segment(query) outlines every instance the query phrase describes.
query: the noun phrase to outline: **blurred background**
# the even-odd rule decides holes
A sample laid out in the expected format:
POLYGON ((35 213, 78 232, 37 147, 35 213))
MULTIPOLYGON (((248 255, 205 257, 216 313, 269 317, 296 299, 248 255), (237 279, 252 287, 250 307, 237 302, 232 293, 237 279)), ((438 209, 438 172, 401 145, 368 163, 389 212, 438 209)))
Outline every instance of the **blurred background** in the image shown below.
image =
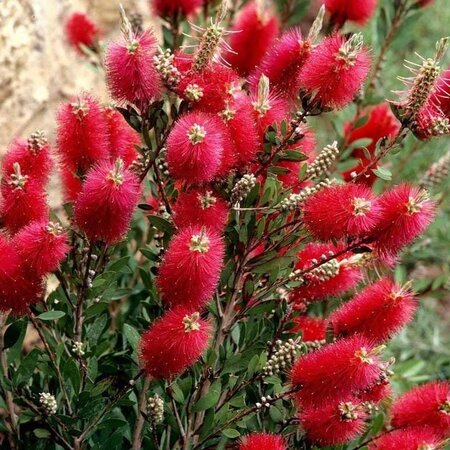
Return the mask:
MULTIPOLYGON (((26 136, 36 129, 42 129, 54 141, 54 115, 60 103, 83 90, 93 92, 104 101, 108 100, 102 70, 68 46, 64 34, 64 23, 70 13, 76 11, 86 12, 101 29, 104 43, 119 33, 119 3, 123 4, 128 13, 141 13, 146 26, 159 26, 156 18, 152 17, 149 0, 0 0, 0 155, 5 151, 9 142, 16 136, 26 136)), ((432 193, 442 202, 439 215, 427 234, 408 251, 396 271, 396 279, 401 282, 412 278, 416 289, 421 293, 421 307, 414 322, 390 344, 390 351, 397 360, 394 382, 401 391, 411 383, 434 378, 449 378, 450 374, 450 251, 450 184, 448 179, 432 193)), ((419 62, 416 52, 424 57, 433 56, 436 39, 450 34, 450 5, 448 0, 436 0, 432 5, 415 13, 402 28, 386 58, 378 91, 379 100, 396 98, 390 90, 402 88, 396 76, 409 76, 403 65, 403 59, 419 62)), ((406 179, 416 183, 432 162, 450 150, 449 138, 436 139, 429 143, 419 143, 410 136, 401 152, 387 159, 386 164, 394 175, 394 183, 406 179)), ((344 124, 355 113, 350 106, 346 111, 330 114, 318 122, 319 144, 328 143, 338 138, 344 124)), ((368 43, 376 56, 385 21, 382 5, 393 0, 380 0, 379 13, 363 31, 368 43)), ((296 0, 299 12, 295 19, 306 31, 319 7, 316 0, 296 0)), ((62 201, 56 178, 49 191, 52 205, 59 205, 62 201)), ((450 65, 450 52, 442 65, 450 65)), ((345 31, 354 31, 358 28, 346 25, 345 31)), ((276 0, 281 8, 286 0, 276 0)), ((234 7, 237 0, 232 0, 234 7)))

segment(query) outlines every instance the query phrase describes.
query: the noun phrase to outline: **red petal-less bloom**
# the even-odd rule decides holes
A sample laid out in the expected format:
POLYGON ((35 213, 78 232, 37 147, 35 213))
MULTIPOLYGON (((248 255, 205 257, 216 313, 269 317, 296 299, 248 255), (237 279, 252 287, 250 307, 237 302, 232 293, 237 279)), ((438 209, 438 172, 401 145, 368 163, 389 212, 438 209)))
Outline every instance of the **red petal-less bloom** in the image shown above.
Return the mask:
MULTIPOLYGON (((362 117, 367 116, 367 121, 362 125, 354 129, 354 123, 346 123, 344 131, 346 145, 351 144, 359 140, 365 139, 369 139, 372 141, 365 146, 370 155, 374 154, 377 142, 381 139, 385 137, 392 139, 398 132, 400 124, 393 114, 388 104, 384 103, 376 106, 364 112, 362 117)), ((366 152, 361 148, 355 148, 352 152, 351 156, 361 162, 356 166, 343 173, 345 181, 351 181, 353 172, 359 173, 371 161, 367 159, 366 152)), ((378 177, 370 170, 366 176, 357 180, 370 186, 378 177)))
POLYGON ((212 331, 210 323, 201 319, 198 312, 193 313, 191 309, 183 307, 177 307, 167 312, 155 322, 151 326, 141 337, 139 346, 140 364, 148 376, 157 379, 170 379, 182 373, 197 361, 208 346, 212 331))
POLYGON ((365 390, 360 392, 358 395, 358 399, 362 402, 371 402, 377 404, 379 403, 387 397, 390 397, 392 394, 391 385, 387 382, 380 382, 365 390))
POLYGON ((450 79, 450 67, 442 72, 438 80, 435 85, 432 93, 427 103, 438 108, 443 112, 446 117, 450 116, 450 97, 449 99, 450 89, 449 83, 450 79))
POLYGON ((228 102, 232 101, 234 93, 240 90, 239 83, 239 77, 235 71, 218 63, 213 62, 200 73, 190 69, 191 64, 189 55, 178 54, 175 64, 184 75, 180 82, 176 88, 177 93, 183 98, 191 103, 195 109, 213 114, 217 113, 224 109, 228 102), (188 67, 183 70, 184 66, 188 67))
POLYGON ((259 1, 252 0, 242 9, 232 28, 235 33, 230 36, 229 44, 233 52, 224 53, 224 58, 241 76, 246 77, 259 63, 270 47, 273 43, 279 31, 279 26, 278 19, 271 10, 265 10, 259 1))
POLYGON ((189 183, 199 183, 211 181, 215 176, 220 166, 223 152, 223 138, 221 124, 217 124, 221 119, 215 116, 200 112, 192 112, 186 114, 179 119, 171 131, 167 141, 167 161, 171 175, 176 179, 183 180, 189 183))
POLYGON ((139 107, 143 107, 154 98, 159 96, 161 91, 161 81, 153 63, 153 58, 157 47, 157 43, 156 39, 152 33, 148 31, 134 36, 129 39, 122 38, 119 42, 111 42, 108 47, 105 58, 107 82, 111 96, 118 101, 126 101, 137 104, 139 107))
POLYGON ((339 109, 351 102, 361 88, 370 68, 370 59, 366 49, 362 45, 360 35, 354 35, 348 40, 342 36, 335 34, 324 39, 313 51, 302 67, 298 77, 301 88, 307 93, 314 96, 314 103, 323 108, 339 109))
POLYGON ((70 45, 76 49, 80 54, 84 53, 79 45, 83 45, 87 47, 93 47, 99 36, 99 31, 96 25, 85 13, 75 12, 70 15, 66 21, 65 28, 66 37, 70 45))
POLYGON ((141 190, 139 181, 134 174, 125 168, 122 160, 118 159, 115 163, 106 161, 94 167, 88 174, 75 204, 74 211, 74 222, 86 235, 92 241, 101 241, 109 244, 113 244, 121 240, 123 236, 128 230, 134 210, 139 199, 141 190))
POLYGON ((239 445, 239 450, 286 450, 286 445, 283 438, 277 435, 266 433, 253 433, 243 437, 239 445))
POLYGON ((415 426, 424 426, 428 427, 443 437, 450 437, 450 381, 443 381, 441 382, 431 382, 419 387, 416 387, 404 394, 395 401, 391 410, 391 423, 394 428, 403 428, 415 426))
POLYGON ((371 18, 377 5, 377 0, 324 0, 324 3, 328 12, 330 13, 332 22, 342 26, 347 21, 352 21, 357 23, 363 25, 371 18))
POLYGON ((16 247, 21 259, 22 264, 26 266, 38 275, 43 276, 48 273, 56 270, 65 258, 69 250, 68 240, 68 236, 58 224, 50 222, 34 222, 22 229, 14 238, 13 242, 16 247))
POLYGON ((252 93, 257 91, 258 85, 261 75, 265 75, 269 78, 272 91, 291 100, 295 100, 298 96, 299 83, 298 78, 298 73, 311 52, 311 46, 308 41, 304 41, 300 29, 295 28, 285 32, 275 43, 269 50, 255 70, 250 75, 249 80, 252 93))
POLYGON ((13 245, 9 239, 2 233, 0 233, 0 310, 4 311, 8 309, 6 305, 10 301, 9 297, 11 286, 16 283, 20 270, 20 263, 16 248, 13 245))
POLYGON ((373 236, 376 240, 376 250, 381 257, 389 260, 395 257, 402 248, 408 245, 427 228, 432 221, 435 214, 436 204, 428 198, 427 192, 404 183, 388 191, 381 196, 379 200, 379 205, 381 209, 379 224, 379 232, 374 233, 373 236))
POLYGON ((369 339, 358 335, 339 340, 299 358, 294 365, 291 372, 291 383, 296 388, 301 388, 296 397, 300 405, 304 407, 318 407, 333 402, 342 401, 375 384, 380 378, 382 369, 373 344, 369 339))
POLYGON ((333 185, 320 190, 306 200, 303 209, 303 222, 313 237, 322 240, 337 240, 349 237, 355 238, 366 236, 377 226, 380 215, 380 208, 375 197, 370 189, 363 185, 350 183, 342 185, 333 185))
POLYGON ((100 105, 94 98, 87 94, 83 94, 76 101, 63 104, 58 113, 57 117, 58 127, 57 134, 58 154, 63 166, 75 173, 85 174, 93 164, 108 157, 108 132, 107 123, 100 105))
MULTIPOLYGON (((45 185, 48 180, 53 165, 50 152, 50 148, 47 141, 43 137, 35 139, 32 136, 28 141, 20 139, 15 140, 10 146, 2 161, 2 174, 7 177, 14 173, 14 164, 17 163, 20 165, 22 175, 28 176, 31 181, 45 185)), ((39 136, 36 132, 35 136, 39 136)))
POLYGON ((402 450, 436 450, 441 448, 441 441, 432 430, 426 427, 412 427, 407 429, 395 430, 385 434, 368 445, 369 450, 391 450, 395 449, 402 450))
POLYGON ((189 15, 195 12, 199 7, 203 5, 204 0, 151 0, 150 2, 153 9, 158 16, 163 17, 171 17, 177 13, 181 13, 185 16, 189 15))
POLYGON ((78 196, 82 189, 82 182, 80 178, 73 174, 70 170, 66 168, 62 168, 60 174, 63 186, 64 192, 64 198, 66 202, 75 202, 78 196))
POLYGON ((326 331, 328 323, 325 319, 316 317, 304 316, 300 316, 294 319, 295 326, 289 332, 296 333, 301 333, 301 337, 303 342, 309 342, 324 341, 326 338, 326 331))
POLYGON ((106 117, 108 128, 108 147, 110 158, 113 162, 118 158, 120 158, 124 161, 125 167, 129 167, 136 159, 139 155, 135 147, 140 143, 140 137, 127 123, 121 114, 113 108, 105 108, 104 112, 106 117))
POLYGON ((255 122, 253 116, 253 110, 250 99, 246 96, 240 96, 225 110, 221 114, 228 130, 233 145, 235 149, 238 167, 243 167, 249 164, 254 159, 259 147, 259 140, 255 122))
POLYGON ((382 342, 388 339, 408 323, 412 319, 417 306, 417 301, 412 292, 395 284, 391 279, 383 278, 377 282, 368 286, 351 300, 339 307, 330 317, 335 336, 345 336, 357 333, 364 335, 378 342, 382 342))
POLYGON ((351 440, 363 432, 365 424, 364 420, 367 416, 359 400, 351 399, 346 401, 334 402, 319 408, 312 406, 306 408, 299 414, 299 418, 301 425, 310 441, 321 446, 334 445, 343 444, 351 440))
POLYGON ((423 7, 429 5, 429 4, 433 3, 434 0, 419 0, 419 5, 423 7))
POLYGON ((171 241, 162 261, 157 279, 157 285, 164 303, 176 306, 183 305, 192 309, 200 308, 206 305, 217 287, 223 263, 224 249, 224 243, 216 232, 199 226, 183 228, 171 241))
POLYGON ((7 177, 3 178, 1 186, 0 209, 0 218, 3 225, 10 233, 15 234, 23 227, 34 221, 47 220, 49 211, 46 199, 46 194, 42 186, 38 183, 31 181, 27 175, 22 175, 20 166, 16 163, 14 167, 14 172, 7 177))
POLYGON ((221 120, 219 128, 223 138, 223 150, 221 163, 219 168, 217 172, 217 177, 226 177, 230 172, 233 169, 237 166, 237 153, 236 146, 234 140, 231 135, 231 131, 223 120, 221 120))
POLYGON ((205 189, 201 190, 197 190, 181 193, 178 198, 173 208, 173 218, 175 225, 179 228, 183 228, 189 226, 204 226, 218 233, 223 233, 228 218, 229 210, 225 201, 216 195, 212 191, 205 189))
MULTIPOLYGON (((294 289, 290 297, 290 301, 294 303, 300 303, 319 300, 328 297, 339 295, 344 293, 355 286, 362 277, 362 274, 359 268, 343 263, 344 259, 351 255, 347 253, 341 255, 337 258, 339 265, 335 276, 331 276, 329 279, 323 280, 311 275, 306 275, 307 283, 294 289)), ((321 260, 322 255, 329 256, 341 252, 344 248, 342 244, 335 246, 334 244, 310 243, 298 253, 298 262, 295 269, 306 270, 321 260)))

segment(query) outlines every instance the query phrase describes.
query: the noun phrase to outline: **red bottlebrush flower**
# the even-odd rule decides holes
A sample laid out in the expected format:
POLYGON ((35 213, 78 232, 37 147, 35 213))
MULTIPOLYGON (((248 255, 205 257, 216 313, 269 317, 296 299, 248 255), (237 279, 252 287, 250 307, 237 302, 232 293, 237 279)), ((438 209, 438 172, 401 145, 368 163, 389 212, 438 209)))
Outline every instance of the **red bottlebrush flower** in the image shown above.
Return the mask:
POLYGON ((286 445, 283 438, 277 435, 266 433, 253 433, 243 437, 239 445, 239 450, 286 450, 286 445))
POLYGON ((364 419, 368 416, 359 401, 355 399, 350 400, 334 403, 318 408, 313 406, 304 409, 299 416, 302 428, 304 429, 309 440, 321 446, 344 444, 356 437, 363 432, 365 425, 364 419))
POLYGON ((82 54, 83 52, 80 46, 83 45, 90 48, 94 47, 99 35, 99 30, 95 23, 84 13, 76 12, 70 15, 65 24, 65 29, 66 37, 69 43, 78 53, 82 54))
POLYGON ((209 190, 192 190, 192 191, 181 193, 173 209, 173 218, 174 222, 178 228, 183 228, 187 226, 204 226, 218 233, 222 233, 225 227, 228 217, 229 210, 225 201, 209 190))
MULTIPOLYGON (((367 121, 356 129, 354 123, 347 123, 344 130, 345 141, 348 145, 363 139, 369 139, 372 141, 365 146, 370 155, 374 154, 377 142, 384 137, 391 139, 395 137, 399 129, 400 124, 393 114, 388 104, 383 103, 368 110, 363 114, 367 116, 367 121)), ((344 178, 347 182, 352 180, 352 173, 358 173, 371 161, 367 159, 365 150, 361 148, 357 148, 352 151, 351 157, 361 160, 360 164, 343 173, 344 178)), ((368 175, 358 180, 370 186, 377 178, 373 172, 369 171, 368 175)))
POLYGON ((374 196, 369 188, 363 185, 349 183, 344 185, 332 185, 320 190, 306 200, 303 210, 303 222, 313 236, 321 240, 337 240, 347 237, 360 237, 368 235, 378 224, 380 209, 374 196))
POLYGON ((151 326, 141 337, 139 346, 140 364, 147 375, 157 379, 169 379, 181 374, 198 360, 206 349, 211 335, 211 325, 200 318, 200 314, 184 307, 178 307, 169 311, 155 322, 151 326))
POLYGON ((377 342, 382 342, 388 339, 412 319, 418 303, 412 292, 397 285, 391 280, 387 278, 382 278, 378 282, 371 284, 351 300, 345 303, 332 314, 330 321, 333 327, 335 336, 345 336, 357 333, 367 336, 377 342))
POLYGON ((153 63, 153 57, 155 54, 157 43, 156 39, 151 32, 145 32, 119 41, 110 43, 106 53, 105 60, 107 83, 112 97, 119 101, 127 101, 136 104, 142 108, 154 98, 159 96, 161 89, 161 81, 153 63))
POLYGON ((16 248, 12 244, 3 233, 0 233, 0 310, 4 311, 8 309, 7 305, 9 301, 8 297, 9 297, 11 286, 16 283, 20 269, 20 263, 16 248))
POLYGON ((60 173, 64 190, 64 198, 66 202, 75 202, 78 196, 82 189, 82 182, 80 178, 75 175, 68 169, 62 168, 60 173))
POLYGON ((22 175, 28 176, 31 181, 45 185, 47 182, 53 165, 52 163, 49 145, 42 132, 34 132, 28 140, 18 139, 12 143, 2 161, 2 168, 3 176, 10 177, 14 172, 14 164, 17 163, 20 165, 22 175))
POLYGON ((363 25, 373 16, 377 4, 377 0, 366 0, 362 1, 358 0, 323 0, 327 10, 331 16, 331 21, 341 26, 347 21, 352 21, 357 23, 363 25))
POLYGON ((296 318, 295 317, 294 321, 296 325, 289 332, 296 333, 301 333, 302 341, 304 342, 308 342, 325 341, 326 337, 326 331, 328 323, 326 319, 306 316, 300 316, 296 318))
POLYGON ((160 267, 157 279, 157 283, 163 302, 173 305, 182 305, 195 309, 205 306, 216 289, 222 267, 224 252, 224 244, 217 232, 197 226, 182 229, 171 241, 160 267))
POLYGON ((446 381, 441 382, 431 382, 411 390, 407 392, 397 399, 392 406, 391 413, 392 418, 391 423, 396 428, 403 428, 415 426, 423 426, 428 427, 443 437, 450 437, 450 382, 446 381))
POLYGON ((344 400, 376 383, 380 378, 382 371, 382 365, 377 356, 378 352, 371 341, 364 337, 356 335, 351 337, 339 340, 299 358, 294 365, 291 372, 291 384, 301 389, 297 394, 297 399, 302 407, 320 407, 333 401, 338 402, 344 400))
POLYGON ((278 19, 271 10, 264 9, 263 4, 254 0, 248 3, 241 11, 232 28, 233 33, 230 38, 229 44, 233 52, 229 52, 224 55, 225 60, 242 76, 245 77, 260 63, 263 57, 274 41, 279 31, 279 26, 278 19))
POLYGON ((220 124, 218 124, 219 118, 200 112, 192 112, 185 115, 178 120, 171 132, 167 141, 167 160, 171 174, 176 179, 185 180, 190 183, 199 183, 211 181, 216 174, 220 166, 223 152, 223 137, 220 124))
POLYGON ((409 450, 436 450, 440 448, 441 441, 432 430, 426 427, 413 427, 400 430, 396 430, 386 433, 368 445, 369 450, 390 450, 394 449, 409 450))
POLYGON ((296 28, 291 30, 286 31, 272 47, 268 51, 258 66, 251 74, 249 79, 252 92, 256 92, 261 75, 265 75, 269 78, 271 87, 274 93, 288 98, 294 101, 298 96, 298 91, 299 87, 298 76, 300 70, 311 53, 311 45, 308 41, 304 41, 300 29, 296 28))
POLYGON ((184 75, 180 82, 176 88, 177 93, 183 98, 188 101, 198 110, 214 114, 218 113, 225 108, 228 103, 233 100, 234 92, 240 90, 239 83, 239 77, 235 71, 218 63, 213 62, 200 72, 190 70, 192 64, 190 56, 179 54, 175 61, 176 65, 184 75), (184 66, 188 67, 183 70, 184 66))
POLYGON ((87 94, 82 94, 75 102, 63 104, 58 113, 57 119, 58 125, 57 135, 58 149, 58 153, 63 165, 70 170, 76 173, 85 174, 93 164, 108 157, 108 132, 106 120, 100 105, 94 98, 87 94))
POLYGON ((435 0, 419 0, 418 3, 421 7, 427 6, 431 4, 435 0))
POLYGON ((14 243, 24 265, 38 275, 42 276, 57 269, 66 256, 69 250, 68 239, 67 233, 65 233, 60 225, 52 222, 34 222, 22 229, 14 238, 14 243))
POLYGON ((235 100, 235 102, 226 108, 221 114, 229 133, 235 152, 238 167, 243 167, 249 164, 254 159, 260 145, 255 122, 253 118, 253 110, 249 97, 243 96, 235 100))
POLYGON ((47 220, 49 212, 45 192, 42 186, 30 180, 28 176, 22 175, 20 165, 15 163, 13 173, 3 179, 1 187, 1 191, 2 197, 0 207, 0 216, 4 226, 10 233, 15 234, 23 227, 34 221, 47 220))
POLYGON ((360 89, 370 69, 370 60, 367 51, 363 46, 361 34, 357 34, 348 39, 337 34, 324 39, 314 50, 303 66, 299 74, 299 82, 303 90, 313 97, 314 103, 323 108, 339 109, 351 102, 360 89))
POLYGON ((428 103, 416 117, 413 129, 414 135, 421 140, 426 140, 448 134, 448 119, 441 109, 428 103))
MULTIPOLYGON (((294 303, 300 303, 319 300, 328 297, 342 294, 355 286, 362 277, 360 269, 349 264, 347 260, 351 255, 347 252, 337 257, 333 265, 335 275, 323 277, 313 272, 309 272, 305 274, 306 280, 305 284, 294 289, 290 297, 290 301, 294 303)), ((298 262, 296 265, 296 270, 307 270, 319 262, 324 257, 328 258, 333 255, 341 252, 344 248, 342 244, 336 246, 332 244, 309 243, 298 253, 298 262)))
POLYGON ((161 17, 173 17, 176 13, 181 13, 185 16, 191 15, 193 13, 200 7, 203 5, 203 0, 151 0, 151 4, 156 14, 161 17))
POLYGON ((117 159, 115 163, 105 161, 91 169, 88 174, 75 204, 74 219, 76 224, 86 235, 92 241, 102 241, 108 244, 112 244, 118 242, 128 230, 134 210, 141 192, 139 181, 134 174, 125 168, 122 159, 117 159))
POLYGON ((379 205, 381 209, 379 226, 380 232, 373 235, 376 240, 376 249, 380 256, 389 260, 395 257, 398 252, 404 247, 408 245, 429 226, 434 216, 436 207, 434 202, 428 198, 427 192, 407 184, 401 184, 382 195, 379 200, 379 205))
POLYGON ((450 67, 442 72, 438 80, 435 85, 432 93, 428 101, 429 104, 439 108, 440 112, 441 110, 446 117, 450 116, 450 89, 449 85, 450 73, 450 67))
POLYGON ((140 143, 140 137, 127 123, 121 114, 113 108, 106 108, 104 109, 108 127, 108 138, 110 159, 114 162, 117 158, 121 158, 124 161, 125 167, 129 167, 136 159, 139 155, 135 147, 140 143))
POLYGON ((363 402, 371 402, 377 404, 386 398, 392 396, 392 391, 389 382, 382 382, 374 385, 369 388, 362 391, 358 394, 358 398, 363 402))

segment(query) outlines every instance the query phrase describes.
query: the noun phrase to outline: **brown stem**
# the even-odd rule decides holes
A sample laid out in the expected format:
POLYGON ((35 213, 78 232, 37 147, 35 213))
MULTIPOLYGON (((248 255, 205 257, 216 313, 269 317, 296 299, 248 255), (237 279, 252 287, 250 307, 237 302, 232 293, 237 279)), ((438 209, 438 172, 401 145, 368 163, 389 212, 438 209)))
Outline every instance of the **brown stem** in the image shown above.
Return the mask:
POLYGON ((187 446, 188 442, 187 435, 180 417, 177 406, 175 400, 173 396, 173 391, 171 387, 172 386, 168 386, 166 390, 166 392, 169 397, 172 406, 173 412, 175 416, 180 433, 182 441, 183 449, 188 447, 187 446))
POLYGON ((133 435, 132 446, 132 450, 140 450, 142 446, 142 431, 145 421, 144 413, 145 415, 147 411, 146 405, 147 403, 147 392, 149 388, 151 380, 147 375, 144 380, 141 392, 139 398, 137 416, 134 430, 133 435))

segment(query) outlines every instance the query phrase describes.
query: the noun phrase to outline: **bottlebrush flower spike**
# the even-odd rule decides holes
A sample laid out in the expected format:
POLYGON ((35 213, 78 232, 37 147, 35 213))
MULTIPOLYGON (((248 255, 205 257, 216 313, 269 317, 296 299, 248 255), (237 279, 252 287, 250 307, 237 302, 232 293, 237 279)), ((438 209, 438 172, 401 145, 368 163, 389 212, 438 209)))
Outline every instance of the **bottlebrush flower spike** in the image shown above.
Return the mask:
POLYGON ((75 204, 74 213, 75 224, 81 229, 92 242, 101 241, 107 244, 113 244, 121 240, 123 236, 127 231, 135 208, 140 196, 141 191, 139 181, 135 175, 124 167, 124 163, 120 158, 113 163, 105 161, 93 167, 88 174, 75 204))
POLYGON ((70 170, 66 168, 62 168, 60 174, 63 186, 64 192, 64 198, 66 202, 71 202, 71 203, 75 202, 78 196, 82 189, 82 180, 70 170))
POLYGON ((268 77, 274 93, 288 98, 293 101, 297 98, 299 89, 298 76, 300 70, 311 53, 311 43, 303 39, 300 29, 295 28, 284 32, 279 39, 269 50, 263 58, 261 62, 250 75, 249 79, 252 92, 257 92, 259 80, 263 74, 268 77))
POLYGON ((4 226, 10 233, 14 234, 25 226, 34 221, 47 220, 49 211, 46 200, 46 194, 41 185, 33 181, 26 175, 22 174, 20 164, 14 163, 13 168, 13 172, 2 180, 1 191, 0 216, 4 226))
POLYGON ((287 448, 283 438, 277 435, 266 433, 253 433, 243 437, 239 445, 239 450, 262 450, 260 449, 269 450, 286 450, 287 448))
POLYGON ((386 381, 379 382, 369 388, 362 391, 358 394, 359 401, 363 402, 370 402, 376 404, 378 404, 386 398, 392 396, 392 391, 388 380, 384 380, 386 381))
MULTIPOLYGON (((357 141, 370 139, 370 142, 364 146, 370 156, 373 156, 375 151, 377 142, 383 138, 393 139, 399 130, 400 124, 392 113, 388 104, 383 103, 365 111, 361 115, 361 117, 367 117, 367 121, 360 126, 356 126, 356 123, 346 123, 344 130, 344 139, 347 145, 354 143, 357 141)), ((352 152, 351 156, 361 162, 358 165, 343 173, 344 178, 347 182, 352 180, 352 174, 359 173, 371 162, 363 148, 355 148, 352 152)), ((371 186, 378 177, 370 170, 367 176, 358 179, 358 181, 371 186)))
POLYGON ((216 232, 199 226, 183 228, 171 241, 160 267, 157 279, 157 285, 161 296, 164 303, 174 306, 182 305, 194 309, 201 308, 207 304, 217 286, 222 268, 224 252, 224 243, 216 232))
POLYGON ((297 400, 302 407, 321 407, 331 402, 345 401, 352 396, 376 383, 380 378, 382 371, 382 364, 377 355, 379 351, 369 339, 356 335, 351 337, 339 340, 301 357, 296 362, 291 372, 291 382, 294 387, 300 389, 296 396, 297 400))
POLYGON ((150 2, 153 9, 156 14, 161 17, 172 17, 177 14, 180 13, 185 16, 193 14, 197 9, 203 5, 204 0, 151 0, 150 2))
MULTIPOLYGON (((344 253, 331 261, 335 270, 329 275, 312 272, 303 276, 305 283, 293 290, 290 296, 290 300, 294 303, 300 303, 320 300, 324 298, 342 294, 355 286, 362 277, 361 269, 350 263, 348 259, 351 255, 348 253, 344 253)), ((298 262, 295 267, 298 271, 308 270, 319 262, 327 259, 332 256, 341 252, 345 247, 341 244, 337 245, 332 244, 310 243, 297 254, 298 262)))
POLYGON ((326 338, 326 332, 328 321, 322 318, 317 317, 303 316, 299 316, 292 321, 296 324, 289 332, 296 333, 300 333, 302 342, 324 342, 326 338))
POLYGON ((362 185, 349 183, 342 185, 332 185, 321 190, 310 197, 305 201, 303 209, 303 222, 313 237, 322 240, 338 240, 347 237, 355 238, 368 235, 377 226, 380 215, 380 208, 377 204, 377 200, 368 187, 362 185))
POLYGON ((9 176, 14 173, 14 164, 17 163, 20 165, 22 175, 27 176, 32 180, 43 185, 47 183, 53 164, 51 159, 50 150, 47 139, 42 131, 37 131, 31 134, 29 140, 19 139, 15 140, 8 149, 2 161, 2 168, 3 176, 9 176))
POLYGON ((21 258, 22 263, 39 276, 43 276, 48 273, 55 271, 66 256, 69 250, 68 239, 68 235, 59 224, 51 222, 34 222, 23 228, 14 238, 13 242, 21 258))
POLYGON ((260 142, 264 142, 265 133, 268 127, 273 124, 280 124, 285 119, 287 120, 289 116, 289 106, 284 98, 271 93, 270 88, 270 81, 265 75, 261 75, 259 82, 257 95, 252 95, 251 97, 253 110, 253 115, 257 126, 260 142))
POLYGON ((373 235, 376 240, 376 250, 380 256, 388 261, 393 259, 401 249, 409 244, 428 227, 434 217, 436 206, 434 202, 430 200, 427 192, 418 188, 406 184, 402 184, 388 191, 379 198, 379 205, 381 209, 379 231, 373 235))
POLYGON ((441 448, 441 439, 430 429, 426 427, 413 427, 399 430, 395 430, 385 434, 368 445, 368 450, 390 450, 394 449, 409 450, 437 450, 441 448))
POLYGON ((199 183, 211 181, 216 174, 220 166, 223 152, 223 136, 221 132, 220 119, 214 116, 199 112, 192 112, 186 114, 180 118, 171 131, 167 141, 167 161, 171 175, 176 179, 184 180, 190 183, 199 183))
POLYGON ((328 109, 339 109, 351 102, 360 89, 370 69, 370 59, 367 51, 364 47, 362 35, 358 33, 348 39, 338 34, 325 38, 313 51, 303 66, 298 76, 299 84, 309 98, 309 102, 321 108, 328 109))
POLYGON ((87 94, 82 94, 73 102, 63 104, 60 109, 57 116, 58 127, 57 134, 58 154, 64 167, 73 172, 83 175, 87 172, 92 165, 108 157, 108 130, 106 121, 101 106, 94 98, 87 94))
POLYGON ((225 110, 220 113, 228 131, 232 144, 234 148, 238 167, 243 168, 254 160, 259 147, 259 140, 255 122, 253 116, 253 110, 250 99, 246 96, 241 96, 229 105, 225 110))
POLYGON ((182 306, 168 311, 154 323, 150 327, 141 337, 139 345, 140 365, 147 375, 156 379, 170 379, 182 373, 199 359, 208 346, 212 331, 211 324, 201 319, 199 313, 182 306))
POLYGON ((135 104, 140 108, 145 108, 148 103, 154 98, 160 95, 162 87, 160 77, 154 66, 153 59, 156 53, 157 47, 157 42, 152 32, 148 31, 138 34, 134 33, 131 29, 131 26, 122 9, 122 26, 123 36, 121 40, 116 42, 111 42, 108 47, 105 58, 106 74, 107 82, 111 95, 115 100, 123 102, 127 101, 135 104))
POLYGON ((382 278, 378 282, 371 284, 351 300, 345 303, 335 311, 330 318, 335 336, 345 336, 357 333, 372 339, 376 342, 382 342, 388 339, 408 323, 412 319, 417 306, 417 301, 412 292, 406 287, 400 287, 388 278, 382 278))
POLYGON ((377 0, 367 0, 363 1, 357 0, 324 0, 325 7, 331 16, 330 21, 341 27, 343 26, 346 21, 353 21, 363 26, 373 16, 377 4, 377 0))
POLYGON ((242 9, 233 26, 229 44, 233 51, 224 55, 224 59, 242 76, 245 77, 259 64, 269 48, 273 43, 279 31, 279 23, 278 19, 265 0, 252 0, 242 9))
POLYGON ((353 439, 363 432, 365 425, 364 419, 368 416, 363 407, 358 399, 351 399, 346 401, 334 402, 319 408, 313 406, 306 408, 299 414, 299 418, 301 425, 310 441, 321 446, 334 445, 343 444, 353 439))
POLYGON ((430 5, 435 0, 418 0, 418 5, 420 5, 422 7, 430 5))
POLYGON ((10 301, 9 297, 12 285, 16 284, 20 269, 20 263, 17 251, 8 238, 2 233, 0 233, 0 310, 5 312, 8 308, 7 306, 10 301))
POLYGON ((94 48, 99 37, 99 30, 97 26, 86 14, 79 12, 75 12, 70 15, 67 20, 65 26, 65 32, 67 40, 69 43, 78 53, 83 54, 82 45, 83 45, 89 48, 94 48))
POLYGON ((115 161, 118 157, 124 161, 125 167, 129 167, 137 158, 139 155, 135 147, 140 143, 140 137, 126 122, 122 115, 112 107, 107 107, 104 110, 108 128, 108 148, 111 161, 115 161))
POLYGON ((175 225, 179 228, 183 228, 187 226, 204 226, 218 233, 223 233, 228 218, 229 210, 225 201, 216 195, 211 190, 203 189, 198 189, 187 192, 181 193, 178 198, 173 209, 173 218, 175 225))
POLYGON ((450 437, 450 382, 446 381, 440 382, 431 382, 412 389, 404 394, 395 401, 391 409, 392 425, 396 428, 404 428, 418 426, 424 426, 443 437, 450 437))

